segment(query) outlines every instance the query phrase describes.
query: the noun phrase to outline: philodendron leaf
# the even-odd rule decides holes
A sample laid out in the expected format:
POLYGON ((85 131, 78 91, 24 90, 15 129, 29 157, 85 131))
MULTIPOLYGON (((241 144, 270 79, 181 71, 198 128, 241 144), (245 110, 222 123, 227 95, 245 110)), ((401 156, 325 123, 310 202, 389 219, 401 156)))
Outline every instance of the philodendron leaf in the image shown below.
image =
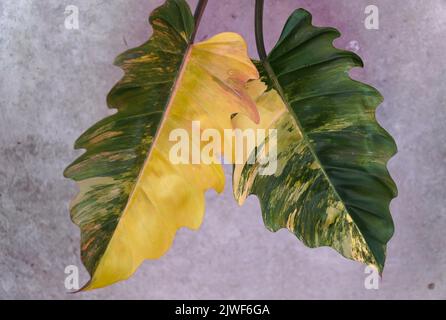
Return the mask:
POLYGON ((92 277, 84 289, 99 288, 127 278, 134 272, 144 259, 156 259, 163 255, 171 245, 176 232, 180 227, 199 228, 204 214, 204 192, 212 187, 220 193, 224 186, 224 174, 219 164, 173 164, 168 156, 175 141, 169 141, 169 134, 175 129, 183 129, 190 134, 193 120, 199 120, 202 130, 209 128, 217 129, 220 133, 232 127, 231 114, 242 113, 256 121, 258 117, 254 102, 242 90, 248 80, 258 78, 258 72, 249 59, 245 42, 239 35, 232 33, 223 33, 203 42, 191 45, 190 41, 194 26, 194 19, 186 2, 182 0, 168 0, 164 5, 154 11, 149 19, 154 33, 148 42, 119 56, 115 63, 125 71, 123 79, 113 88, 108 97, 109 107, 117 109, 117 113, 102 120, 85 132, 76 142, 75 148, 83 148, 87 151, 65 170, 65 176, 77 181, 81 191, 71 204, 71 217, 81 230, 81 253, 83 262, 92 277))
MULTIPOLYGON (((272 232, 286 227, 309 247, 330 246, 346 257, 374 266, 382 271, 385 260, 386 244, 392 236, 394 228, 388 205, 397 193, 396 187, 386 168, 386 162, 396 153, 396 145, 391 137, 375 120, 375 110, 382 100, 381 96, 374 88, 351 79, 348 74, 351 67, 362 66, 362 60, 353 53, 333 48, 332 41, 340 35, 336 29, 314 27, 311 23, 311 14, 301 9, 294 12, 288 21, 277 44, 265 60, 258 64, 259 71, 270 90, 262 95, 259 81, 251 83, 251 93, 256 99, 261 121, 257 127, 240 114, 233 119, 234 126, 240 128, 277 128, 277 135, 258 142, 258 149, 277 152, 277 171, 272 175, 260 175, 260 164, 235 165, 233 178, 234 194, 239 203, 243 203, 249 194, 256 194, 260 201, 265 224, 272 232)), ((262 157, 262 152, 256 151, 257 158, 262 157)))

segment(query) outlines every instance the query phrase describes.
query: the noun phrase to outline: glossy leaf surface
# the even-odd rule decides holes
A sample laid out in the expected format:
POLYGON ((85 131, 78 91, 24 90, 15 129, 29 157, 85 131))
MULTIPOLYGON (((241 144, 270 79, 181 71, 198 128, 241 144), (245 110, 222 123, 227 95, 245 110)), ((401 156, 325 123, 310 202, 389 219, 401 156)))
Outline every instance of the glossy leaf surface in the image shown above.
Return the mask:
POLYGON ((77 140, 75 147, 86 149, 85 153, 66 169, 65 176, 77 181, 81 191, 71 204, 71 215, 73 220, 81 229, 82 259, 92 278, 84 289, 99 288, 130 277, 144 259, 156 259, 163 255, 171 245, 177 230, 183 226, 196 230, 201 224, 205 208, 204 193, 212 188, 220 192, 224 189, 224 174, 220 164, 173 164, 169 157, 169 153, 175 143, 168 138, 174 129, 185 129, 190 135, 192 121, 200 121, 202 130, 212 128, 221 131, 231 127, 231 114, 243 113, 255 121, 259 118, 254 104, 243 89, 248 80, 258 78, 258 72, 247 55, 246 44, 239 35, 232 33, 223 33, 197 44, 190 44, 194 26, 194 19, 186 2, 182 0, 168 0, 164 5, 154 11, 149 19, 154 33, 148 42, 137 48, 129 50, 117 58, 116 64, 124 70, 125 75, 109 94, 108 103, 111 108, 117 109, 117 113, 102 120, 89 129, 77 140))
POLYGON ((268 229, 273 232, 286 227, 309 247, 330 246, 346 257, 377 267, 381 272, 384 266, 387 244, 393 233, 394 228, 388 205, 397 193, 396 187, 386 168, 387 161, 397 152, 394 140, 375 120, 375 110, 382 101, 382 96, 374 88, 351 79, 348 73, 351 68, 363 66, 361 59, 354 53, 336 49, 331 42, 340 35, 336 29, 314 27, 311 23, 311 14, 301 9, 295 11, 287 21, 279 41, 265 60, 257 64, 263 80, 268 85, 268 91, 262 95, 258 82, 251 83, 251 93, 257 101, 261 122, 257 126, 240 115, 234 118, 234 126, 240 128, 277 128, 277 144, 273 144, 270 138, 257 143, 257 148, 274 148, 278 155, 276 174, 268 176, 259 174, 260 164, 235 165, 233 178, 234 196, 242 204, 248 195, 255 194, 260 200, 264 222, 268 229))

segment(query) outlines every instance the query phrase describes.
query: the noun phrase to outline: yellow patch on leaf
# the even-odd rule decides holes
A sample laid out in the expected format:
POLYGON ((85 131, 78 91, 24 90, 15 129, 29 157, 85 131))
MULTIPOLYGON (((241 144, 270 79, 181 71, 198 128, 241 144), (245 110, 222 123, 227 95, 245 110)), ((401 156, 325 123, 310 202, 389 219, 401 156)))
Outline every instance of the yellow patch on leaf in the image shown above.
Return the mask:
POLYGON ((201 121, 201 131, 210 128, 217 129, 223 137, 224 129, 232 129, 231 114, 242 113, 258 123, 259 117, 255 104, 244 89, 247 81, 258 78, 258 72, 247 55, 246 45, 242 37, 234 33, 222 33, 206 41, 192 45, 188 49, 157 135, 112 237, 90 281, 83 290, 99 288, 130 277, 145 259, 155 259, 161 257, 171 247, 176 231, 183 226, 195 230, 201 225, 205 208, 204 193, 212 188, 221 193, 224 188, 225 176, 220 164, 172 164, 169 160, 169 151, 174 144, 169 138, 170 132, 175 129, 184 129, 191 134, 192 121, 201 121))

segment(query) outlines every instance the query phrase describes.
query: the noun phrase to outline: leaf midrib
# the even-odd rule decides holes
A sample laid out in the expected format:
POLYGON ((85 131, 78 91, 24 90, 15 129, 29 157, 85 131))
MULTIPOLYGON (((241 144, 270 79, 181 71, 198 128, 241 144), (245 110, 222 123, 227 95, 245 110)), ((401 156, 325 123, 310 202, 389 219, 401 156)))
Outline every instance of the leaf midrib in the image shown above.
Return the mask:
MULTIPOLYGON (((190 42, 187 45, 181 64, 178 70, 168 97, 166 101, 166 106, 164 110, 159 124, 153 140, 151 144, 145 160, 139 172, 135 182, 129 195, 127 199, 126 204, 119 219, 120 220, 124 217, 126 213, 137 188, 140 183, 142 176, 142 174, 147 165, 149 165, 152 153, 155 147, 160 134, 165 123, 179 87, 185 71, 186 70, 186 66, 189 60, 192 47, 194 43, 190 42)), ((92 274, 94 274, 100 265, 102 261, 102 257, 104 257, 109 249, 108 244, 107 246, 100 259, 100 260, 92 274)), ((115 235, 115 231, 119 226, 119 220, 118 222, 112 236, 110 237, 109 244, 115 235)), ((90 283, 93 278, 88 282, 90 283)), ((88 286, 88 283, 85 285, 88 286)))
POLYGON ((151 144, 145 160, 143 164, 130 194, 129 195, 126 205, 121 216, 122 217, 126 212, 128 208, 129 203, 133 196, 136 188, 139 184, 145 167, 149 164, 152 154, 152 152, 156 145, 160 134, 165 123, 179 87, 185 71, 191 52, 192 44, 188 44, 187 48, 176 76, 171 90, 166 102, 166 106, 161 118, 161 121, 158 126, 153 140, 151 144))

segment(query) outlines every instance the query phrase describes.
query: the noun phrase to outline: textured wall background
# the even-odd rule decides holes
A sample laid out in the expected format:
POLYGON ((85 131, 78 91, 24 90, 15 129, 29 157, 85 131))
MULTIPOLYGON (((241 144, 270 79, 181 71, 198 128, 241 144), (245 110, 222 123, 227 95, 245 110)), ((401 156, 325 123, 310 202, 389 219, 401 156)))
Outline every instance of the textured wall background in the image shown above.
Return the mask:
MULTIPOLYGON (((380 290, 364 289, 364 266, 343 258, 329 248, 307 249, 286 230, 273 234, 264 228, 257 199, 251 197, 242 209, 233 202, 229 181, 230 167, 226 169, 228 181, 225 193, 219 197, 209 192, 205 221, 200 231, 180 230, 171 251, 159 261, 147 261, 129 281, 96 292, 68 295, 64 287, 64 267, 73 263, 81 268, 81 283, 89 279, 79 260, 79 230, 69 220, 68 203, 77 191, 73 182, 63 179, 62 170, 80 153, 73 150, 73 141, 87 128, 108 113, 104 97, 121 76, 121 70, 111 65, 115 56, 126 49, 143 43, 150 34, 146 16, 163 1, 139 0, 1 0, 0 8, 0 298, 46 298, 69 299, 98 298, 272 298, 276 299, 325 298, 349 299, 446 298, 446 208, 446 72, 446 0, 394 0, 267 0, 265 27, 267 48, 274 44, 288 16, 295 8, 304 7, 313 13, 315 24, 336 26, 344 35, 335 44, 344 48, 351 41, 357 41, 366 64, 365 70, 354 70, 354 76, 375 86, 384 94, 385 101, 378 110, 378 120, 396 139, 400 151, 388 165, 399 187, 399 197, 393 201, 391 207, 397 230, 388 247, 388 258, 380 290), (380 31, 367 30, 364 26, 364 7, 373 3, 380 8, 380 31), (64 9, 70 3, 80 8, 80 30, 69 31, 64 28, 64 9)), ((256 56, 253 28, 253 0, 210 1, 199 31, 198 41, 221 31, 237 31, 247 39, 251 55, 256 56)), ((189 1, 193 9, 197 1, 189 1)))

